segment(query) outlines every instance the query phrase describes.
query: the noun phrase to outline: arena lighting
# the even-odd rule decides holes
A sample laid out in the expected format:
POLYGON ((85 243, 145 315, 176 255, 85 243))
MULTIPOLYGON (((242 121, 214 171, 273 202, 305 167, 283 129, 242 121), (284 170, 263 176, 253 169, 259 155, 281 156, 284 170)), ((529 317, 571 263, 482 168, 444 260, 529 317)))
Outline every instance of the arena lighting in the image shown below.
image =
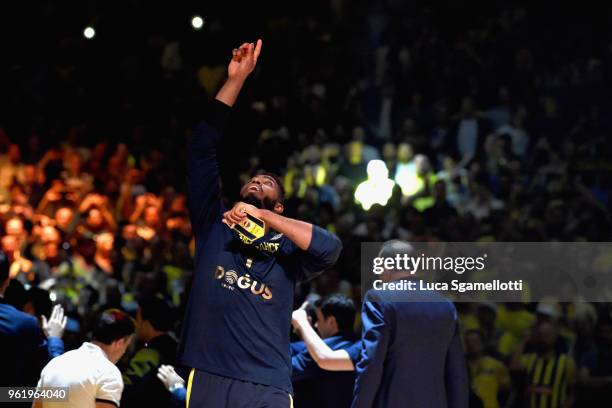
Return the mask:
POLYGON ((385 206, 392 195, 394 185, 394 181, 388 178, 389 171, 384 161, 380 160, 372 160, 368 162, 367 169, 368 179, 357 186, 354 196, 357 203, 361 204, 362 208, 367 211, 375 204, 379 204, 385 206))
POLYGON ((94 28, 90 26, 88 26, 84 29, 83 34, 86 39, 93 39, 96 33, 95 32, 94 28))
POLYGON ((204 21, 202 17, 198 15, 196 15, 192 17, 191 22, 192 27, 196 30, 200 30, 203 26, 204 25, 204 21))
POLYGON ((399 185, 404 196, 411 196, 415 194, 423 188, 424 184, 423 180, 418 177, 414 163, 410 162, 411 163, 398 163, 395 176, 395 182, 399 185))

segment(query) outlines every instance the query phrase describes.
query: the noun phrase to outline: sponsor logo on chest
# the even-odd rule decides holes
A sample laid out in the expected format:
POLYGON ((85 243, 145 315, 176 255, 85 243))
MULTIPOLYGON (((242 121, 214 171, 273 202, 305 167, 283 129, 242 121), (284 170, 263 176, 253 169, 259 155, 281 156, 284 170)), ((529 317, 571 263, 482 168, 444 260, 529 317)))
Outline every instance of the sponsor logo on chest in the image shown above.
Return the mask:
POLYGON ((268 286, 254 279, 248 273, 240 277, 237 272, 233 270, 225 270, 225 268, 221 266, 217 266, 214 275, 215 279, 220 281, 222 287, 228 290, 236 290, 236 289, 249 291, 256 296, 260 296, 265 300, 270 300, 273 296, 272 292, 268 286))

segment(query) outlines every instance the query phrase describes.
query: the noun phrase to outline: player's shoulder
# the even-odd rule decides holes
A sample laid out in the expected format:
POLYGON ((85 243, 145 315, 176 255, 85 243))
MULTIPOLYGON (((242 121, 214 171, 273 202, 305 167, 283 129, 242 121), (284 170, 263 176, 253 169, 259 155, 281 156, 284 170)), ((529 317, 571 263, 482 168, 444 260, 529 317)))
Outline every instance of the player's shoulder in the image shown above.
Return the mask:
POLYGON ((101 361, 98 370, 98 382, 113 382, 122 387, 123 387, 123 380, 121 372, 117 366, 109 360, 105 359, 107 361, 101 361))

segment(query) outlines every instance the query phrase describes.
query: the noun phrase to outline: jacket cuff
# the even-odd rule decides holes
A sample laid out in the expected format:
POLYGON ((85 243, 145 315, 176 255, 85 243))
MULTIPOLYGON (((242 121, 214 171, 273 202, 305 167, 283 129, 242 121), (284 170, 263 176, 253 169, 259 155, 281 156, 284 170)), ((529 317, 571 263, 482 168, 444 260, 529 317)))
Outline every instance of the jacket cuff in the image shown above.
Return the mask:
POLYGON ((62 339, 59 337, 51 336, 47 338, 47 346, 49 354, 50 357, 53 358, 63 354, 64 352, 64 343, 62 339))
POLYGON ((222 134, 228 119, 231 112, 231 107, 220 101, 214 98, 209 105, 207 114, 205 118, 207 123, 220 134, 222 134))

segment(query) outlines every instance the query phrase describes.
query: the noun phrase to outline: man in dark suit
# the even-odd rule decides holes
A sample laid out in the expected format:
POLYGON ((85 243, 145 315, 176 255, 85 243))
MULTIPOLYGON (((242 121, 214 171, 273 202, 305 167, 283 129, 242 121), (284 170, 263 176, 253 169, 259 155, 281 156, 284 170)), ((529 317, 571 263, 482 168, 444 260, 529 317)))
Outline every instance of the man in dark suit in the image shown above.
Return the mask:
MULTIPOLYGON (((469 390, 467 371, 459 334, 457 315, 454 305, 435 291, 422 291, 412 294, 405 292, 401 296, 414 296, 414 299, 405 298, 399 299, 395 293, 370 290, 365 297, 362 310, 363 327, 361 356, 355 367, 356 377, 353 404, 353 408, 368 407, 426 407, 430 408, 467 407, 469 390)), ((394 257, 398 254, 412 257, 419 256, 410 244, 400 241, 388 241, 382 248, 379 257, 394 257)), ((383 280, 392 281, 411 278, 408 271, 385 271, 383 280)))
POLYGON ((10 263, 6 255, 0 251, 0 338, 1 352, 0 357, 3 367, 0 371, 0 386, 35 386, 41 370, 49 359, 63 353, 64 345, 61 339, 66 323, 61 306, 56 306, 53 311, 49 320, 44 317, 42 330, 35 317, 19 310, 5 302, 4 293, 10 282, 9 271, 10 263))
MULTIPOLYGON (((310 323, 303 307, 293 312, 292 324, 301 334, 309 353, 321 369, 332 371, 356 371, 353 407, 376 407, 393 408, 397 407, 460 408, 468 407, 469 391, 468 374, 459 335, 457 316, 454 305, 436 292, 430 291, 397 294, 384 291, 371 291, 366 294, 362 310, 363 333, 361 341, 344 347, 331 348, 316 332, 310 323)), ((388 241, 378 256, 391 258, 400 255, 417 256, 413 247, 403 241, 388 241)), ((392 281, 411 278, 409 272, 392 272, 384 271, 383 281, 392 281)))

